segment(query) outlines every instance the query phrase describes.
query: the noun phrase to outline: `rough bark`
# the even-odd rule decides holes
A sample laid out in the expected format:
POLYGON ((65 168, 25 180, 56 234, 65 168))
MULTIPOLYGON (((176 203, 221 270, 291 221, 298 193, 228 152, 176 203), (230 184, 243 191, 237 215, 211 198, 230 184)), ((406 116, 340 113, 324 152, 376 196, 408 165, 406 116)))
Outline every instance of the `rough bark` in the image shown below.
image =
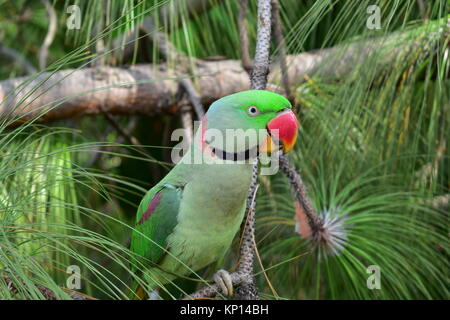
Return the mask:
MULTIPOLYGON (((253 166, 253 175, 251 184, 248 193, 248 197, 245 218, 245 222, 242 233, 241 257, 238 272, 248 275, 236 289, 236 298, 243 300, 259 300, 259 297, 253 270, 254 257, 256 248, 255 235, 255 199, 257 190, 258 164, 258 160, 253 166)), ((257 36, 255 54, 251 76, 250 77, 252 89, 265 90, 267 86, 267 80, 270 69, 270 62, 269 57, 271 33, 271 0, 258 0, 258 15, 257 36)))
MULTIPOLYGON (((12 114, 29 119, 31 115, 46 111, 41 120, 64 119, 89 114, 98 114, 102 105, 107 112, 114 114, 140 114, 151 115, 166 111, 171 112, 178 111, 177 96, 179 77, 175 71, 167 69, 166 64, 156 65, 143 64, 127 68, 87 68, 76 70, 64 70, 53 73, 44 73, 24 84, 28 77, 23 77, 0 81, 0 119, 12 114)), ((381 69, 402 60, 412 51, 417 49, 420 42, 409 34, 400 33, 387 37, 360 41, 349 45, 319 50, 287 57, 288 75, 291 85, 297 85, 305 81, 306 76, 310 77, 316 75, 326 78, 337 79, 347 76, 363 62, 376 56, 381 69)), ((221 61, 198 61, 195 74, 201 103, 207 105, 223 96, 250 88, 249 76, 238 60, 223 60, 221 61)), ((279 64, 273 64, 269 77, 269 83, 279 84, 281 74, 279 64)), ((448 34, 448 28, 441 28, 436 32, 427 34, 426 37, 442 38, 448 34)))
POLYGON ((269 58, 271 31, 271 5, 270 1, 264 0, 258 0, 258 18, 257 33, 255 54, 251 77, 251 85, 252 89, 262 90, 266 89, 267 83, 267 78, 270 71, 269 66, 270 63, 269 58))
MULTIPOLYGON (((30 81, 26 85, 21 86, 28 78, 24 77, 7 80, 0 82, 0 118, 7 116, 23 117, 27 120, 40 113, 45 113, 40 121, 68 118, 84 115, 101 113, 101 108, 112 114, 140 114, 151 115, 166 111, 175 111, 177 107, 178 78, 172 71, 166 69, 165 65, 155 66, 144 64, 134 66, 130 68, 86 68, 78 70, 63 70, 53 74, 45 73, 30 81)), ((200 90, 199 95, 202 103, 206 105, 221 97, 232 93, 251 88, 247 73, 243 70, 238 61, 203 62, 198 71, 199 77, 198 82, 200 90)))

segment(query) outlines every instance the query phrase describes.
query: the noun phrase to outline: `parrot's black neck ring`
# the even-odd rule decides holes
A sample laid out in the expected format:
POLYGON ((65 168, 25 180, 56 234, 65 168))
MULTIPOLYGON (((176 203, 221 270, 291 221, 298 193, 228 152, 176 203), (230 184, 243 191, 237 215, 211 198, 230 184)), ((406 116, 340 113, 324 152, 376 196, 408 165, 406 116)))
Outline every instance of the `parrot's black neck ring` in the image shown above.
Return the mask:
POLYGON ((241 161, 255 158, 259 156, 259 147, 258 145, 256 146, 246 150, 239 152, 228 152, 224 150, 219 149, 210 147, 213 154, 217 156, 219 158, 223 160, 241 161))

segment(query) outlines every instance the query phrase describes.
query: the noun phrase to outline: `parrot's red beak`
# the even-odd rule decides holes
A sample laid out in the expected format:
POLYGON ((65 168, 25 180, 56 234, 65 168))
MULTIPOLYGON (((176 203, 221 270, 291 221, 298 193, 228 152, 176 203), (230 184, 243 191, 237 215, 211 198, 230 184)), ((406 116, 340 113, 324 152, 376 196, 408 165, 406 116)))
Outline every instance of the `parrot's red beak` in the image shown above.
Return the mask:
POLYGON ((289 108, 278 113, 278 115, 269 122, 267 126, 267 129, 269 133, 267 137, 266 142, 261 146, 260 151, 269 153, 275 151, 279 149, 279 144, 282 144, 283 148, 283 152, 286 153, 293 149, 297 138, 298 132, 298 123, 297 119, 295 115, 289 108), (277 140, 280 143, 276 143, 277 140))

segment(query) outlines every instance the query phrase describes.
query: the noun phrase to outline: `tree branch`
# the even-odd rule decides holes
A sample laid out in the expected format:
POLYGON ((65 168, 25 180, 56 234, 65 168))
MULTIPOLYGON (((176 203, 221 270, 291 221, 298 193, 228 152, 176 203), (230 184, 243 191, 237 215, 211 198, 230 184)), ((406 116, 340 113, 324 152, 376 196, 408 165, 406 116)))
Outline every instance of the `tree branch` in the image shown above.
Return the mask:
MULTIPOLYGON (((240 263, 237 273, 243 274, 243 280, 236 289, 236 298, 246 300, 259 300, 258 292, 253 274, 253 266, 255 250, 254 243, 255 245, 255 198, 258 187, 257 185, 258 169, 258 158, 253 167, 252 181, 248 193, 248 197, 245 218, 246 223, 243 230, 241 250, 242 257, 240 263)), ((252 89, 264 90, 267 85, 267 77, 270 71, 270 63, 269 59, 271 32, 271 4, 270 0, 258 0, 258 7, 257 12, 258 18, 256 47, 254 61, 250 79, 252 89)))
POLYGON ((270 70, 269 67, 270 40, 271 34, 271 5, 270 0, 258 0, 258 20, 256 46, 254 61, 251 78, 251 88, 254 89, 264 90, 267 85, 267 78, 270 70))
POLYGON ((309 198, 306 187, 300 175, 290 163, 288 159, 285 155, 280 155, 279 160, 279 167, 282 172, 287 176, 296 197, 302 207, 303 211, 308 219, 308 223, 311 229, 313 234, 317 232, 320 227, 320 220, 317 213, 314 208, 309 198))
MULTIPOLYGON (((23 77, 0 81, 0 119, 8 116, 21 117, 23 122, 29 120, 34 116, 45 111, 41 121, 101 113, 100 107, 104 106, 107 112, 113 114, 136 114, 151 115, 162 112, 178 112, 179 73, 167 68, 167 64, 153 65, 145 64, 126 68, 86 68, 78 70, 67 69, 53 73, 44 73, 33 79, 23 77)), ((345 77, 372 56, 383 56, 378 61, 380 71, 390 65, 405 58, 410 53, 418 49, 428 52, 423 46, 423 41, 419 41, 408 32, 404 32, 385 37, 359 41, 348 45, 319 50, 313 52, 287 56, 288 74, 291 85, 298 85, 305 81, 305 76, 318 76, 330 79, 339 79, 345 77)), ((241 65, 240 61, 232 60, 201 61, 196 71, 199 99, 204 106, 224 96, 251 88, 247 73, 241 65)), ((423 36, 433 39, 442 39, 448 35, 448 26, 439 28, 436 32, 426 32, 423 36)), ((280 64, 273 64, 269 78, 270 83, 280 83, 280 64)), ((266 75, 259 72, 258 77, 264 80, 266 75)))

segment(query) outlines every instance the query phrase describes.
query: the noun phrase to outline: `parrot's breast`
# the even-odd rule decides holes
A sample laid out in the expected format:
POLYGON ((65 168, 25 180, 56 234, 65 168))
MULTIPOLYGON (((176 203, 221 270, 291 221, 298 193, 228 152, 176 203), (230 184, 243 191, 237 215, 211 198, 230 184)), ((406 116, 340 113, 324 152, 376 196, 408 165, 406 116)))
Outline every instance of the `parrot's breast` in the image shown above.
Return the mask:
MULTIPOLYGON (((200 269, 224 256, 241 225, 245 212, 247 195, 252 175, 252 164, 213 164, 211 165, 203 165, 194 169, 194 173, 188 181, 184 189, 177 225, 169 240, 169 245, 171 253, 194 270, 200 269)), ((179 269, 173 272, 190 273, 179 263, 179 269)), ((169 259, 171 264, 175 263, 174 259, 169 259)))

